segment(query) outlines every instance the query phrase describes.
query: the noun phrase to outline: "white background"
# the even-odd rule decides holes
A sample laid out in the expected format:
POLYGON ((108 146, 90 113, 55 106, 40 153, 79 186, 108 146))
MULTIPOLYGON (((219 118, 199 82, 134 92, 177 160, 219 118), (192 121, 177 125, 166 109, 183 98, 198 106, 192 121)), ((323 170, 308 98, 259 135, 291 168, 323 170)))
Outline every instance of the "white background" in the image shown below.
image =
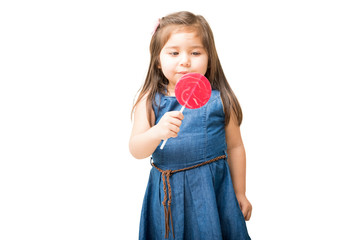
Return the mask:
POLYGON ((244 118, 241 128, 247 154, 247 195, 253 206, 253 215, 247 226, 253 240, 323 239, 360 239, 359 225, 360 203, 359 184, 359 155, 360 115, 359 111, 360 49, 360 10, 357 1, 327 1, 313 0, 291 1, 161 1, 0 1, 0 240, 19 239, 137 239, 141 207, 150 169, 149 160, 135 160, 128 151, 128 141, 132 124, 130 114, 133 100, 145 77, 149 61, 149 42, 156 19, 174 11, 188 10, 205 17, 213 29, 218 52, 226 75, 242 106, 244 118))

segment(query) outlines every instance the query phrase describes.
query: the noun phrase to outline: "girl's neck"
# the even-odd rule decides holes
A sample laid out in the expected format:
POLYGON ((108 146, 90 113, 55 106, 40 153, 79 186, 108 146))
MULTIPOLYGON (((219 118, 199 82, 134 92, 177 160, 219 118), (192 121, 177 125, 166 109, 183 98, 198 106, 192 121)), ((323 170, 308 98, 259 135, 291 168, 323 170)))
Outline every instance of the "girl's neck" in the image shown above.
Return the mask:
POLYGON ((175 88, 168 85, 167 88, 167 92, 166 90, 167 96, 175 96, 175 88))

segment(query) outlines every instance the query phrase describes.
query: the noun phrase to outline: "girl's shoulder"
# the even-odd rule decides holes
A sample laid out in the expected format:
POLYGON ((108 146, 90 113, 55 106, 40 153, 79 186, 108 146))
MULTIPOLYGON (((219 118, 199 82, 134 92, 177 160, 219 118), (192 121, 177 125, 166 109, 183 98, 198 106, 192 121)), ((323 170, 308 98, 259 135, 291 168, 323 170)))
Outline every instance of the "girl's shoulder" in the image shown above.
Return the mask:
POLYGON ((214 98, 219 98, 220 96, 220 91, 215 89, 212 90, 211 98, 209 99, 214 98))
POLYGON ((138 121, 141 120, 141 121, 145 119, 146 121, 150 116, 150 119, 151 125, 154 121, 154 112, 150 105, 149 107, 148 103, 149 93, 146 93, 142 96, 141 96, 137 103, 135 108, 134 111, 134 117, 135 121, 138 120, 138 121))
POLYGON ((213 89, 212 92, 211 96, 208 102, 207 106, 211 108, 211 111, 215 111, 219 113, 217 114, 224 115, 224 107, 221 96, 221 92, 219 90, 213 89))
POLYGON ((211 95, 210 100, 209 98, 209 103, 210 103, 214 101, 218 101, 222 102, 221 98, 221 94, 219 90, 213 89, 211 95))

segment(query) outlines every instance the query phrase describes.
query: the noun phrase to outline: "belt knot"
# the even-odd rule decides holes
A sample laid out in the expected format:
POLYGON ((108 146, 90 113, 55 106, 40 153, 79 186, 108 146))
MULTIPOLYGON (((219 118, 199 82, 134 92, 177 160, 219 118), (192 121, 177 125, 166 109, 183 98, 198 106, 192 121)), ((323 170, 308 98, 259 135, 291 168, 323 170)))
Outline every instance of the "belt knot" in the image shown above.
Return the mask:
POLYGON ((165 170, 165 172, 164 170, 162 174, 165 174, 166 177, 170 177, 172 174, 172 170, 165 170))

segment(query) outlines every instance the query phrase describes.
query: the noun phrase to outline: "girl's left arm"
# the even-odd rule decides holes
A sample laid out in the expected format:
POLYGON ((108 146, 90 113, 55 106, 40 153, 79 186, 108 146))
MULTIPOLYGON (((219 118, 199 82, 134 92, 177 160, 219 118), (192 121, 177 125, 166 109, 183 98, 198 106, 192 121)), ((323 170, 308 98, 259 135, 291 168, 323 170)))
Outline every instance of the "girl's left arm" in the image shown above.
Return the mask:
POLYGON ((245 194, 246 190, 246 157, 244 145, 241 137, 240 128, 237 124, 237 120, 232 113, 229 124, 225 128, 226 140, 227 144, 228 162, 231 174, 232 181, 236 196, 245 219, 247 221, 250 219, 252 211, 252 206, 245 194))

